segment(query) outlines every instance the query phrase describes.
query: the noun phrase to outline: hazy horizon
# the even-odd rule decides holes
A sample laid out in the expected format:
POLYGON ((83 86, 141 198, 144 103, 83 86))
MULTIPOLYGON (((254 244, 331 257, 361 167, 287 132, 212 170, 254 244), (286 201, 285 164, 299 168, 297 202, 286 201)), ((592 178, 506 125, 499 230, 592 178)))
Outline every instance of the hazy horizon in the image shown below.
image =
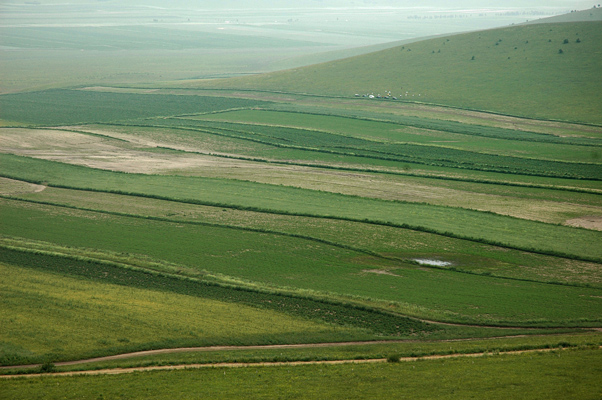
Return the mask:
POLYGON ((586 1, 536 0, 499 2, 479 0, 453 2, 434 0, 420 2, 384 0, 345 1, 341 0, 252 0, 173 0, 132 0, 125 2, 114 0, 34 0, 24 1, 0 0, 0 68, 3 78, 1 91, 42 87, 62 81, 61 73, 67 68, 82 82, 145 82, 160 79, 184 79, 213 76, 234 76, 238 74, 260 73, 303 66, 369 52, 406 42, 434 36, 497 28, 593 7, 593 3, 586 1))

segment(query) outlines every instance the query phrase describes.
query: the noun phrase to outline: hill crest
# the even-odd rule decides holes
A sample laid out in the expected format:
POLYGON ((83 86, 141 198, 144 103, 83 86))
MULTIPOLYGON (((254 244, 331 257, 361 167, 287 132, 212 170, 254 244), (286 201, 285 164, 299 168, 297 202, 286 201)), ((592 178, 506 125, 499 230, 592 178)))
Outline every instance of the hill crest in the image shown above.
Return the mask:
POLYGON ((602 85, 602 75, 599 67, 602 63, 602 22, 584 22, 531 24, 467 33, 421 41, 368 54, 316 65, 243 78, 198 82, 201 87, 214 87, 238 89, 263 90, 333 96, 352 97, 356 94, 403 96, 407 100, 503 113, 520 116, 601 124, 602 95, 599 90, 602 85))

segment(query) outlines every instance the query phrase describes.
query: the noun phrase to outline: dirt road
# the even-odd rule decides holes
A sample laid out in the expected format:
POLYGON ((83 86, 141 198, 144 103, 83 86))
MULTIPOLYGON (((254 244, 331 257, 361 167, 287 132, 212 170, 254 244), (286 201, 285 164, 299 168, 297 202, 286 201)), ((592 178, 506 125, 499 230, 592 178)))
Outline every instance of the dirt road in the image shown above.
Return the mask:
MULTIPOLYGON (((97 375, 113 375, 137 372, 192 369, 209 368, 231 368, 254 367, 277 366, 292 366, 311 365, 322 364, 320 365, 379 363, 383 363, 388 361, 388 359, 380 358, 378 359, 349 360, 313 361, 268 362, 244 363, 218 363, 196 364, 188 364, 165 366, 158 366, 104 369, 94 370, 30 374, 0 375, 0 378, 6 378, 54 376, 97 375)), ((494 353, 482 352, 477 353, 421 356, 422 357, 403 357, 398 360, 401 362, 408 362, 412 361, 454 358, 479 357, 494 353)), ((547 352, 557 350, 563 350, 563 348, 546 348, 541 349, 499 352, 494 354, 517 354, 543 352, 547 352)), ((283 345, 278 347, 272 346, 252 346, 256 348, 289 348, 297 346, 308 346, 306 345, 283 345)), ((89 360, 83 360, 78 362, 58 363, 55 365, 71 365, 85 361, 90 362, 89 360)), ((109 359, 122 358, 126 355, 113 356, 109 359)), ((222 348, 227 350, 231 346, 226 346, 222 348)), ((151 354, 157 354, 156 351, 151 351, 151 354)), ((110 357, 104 357, 101 359, 105 360, 110 357)), ((180 351, 187 351, 183 349, 176 349, 180 351)), ((324 344, 324 347, 331 344, 324 344)))

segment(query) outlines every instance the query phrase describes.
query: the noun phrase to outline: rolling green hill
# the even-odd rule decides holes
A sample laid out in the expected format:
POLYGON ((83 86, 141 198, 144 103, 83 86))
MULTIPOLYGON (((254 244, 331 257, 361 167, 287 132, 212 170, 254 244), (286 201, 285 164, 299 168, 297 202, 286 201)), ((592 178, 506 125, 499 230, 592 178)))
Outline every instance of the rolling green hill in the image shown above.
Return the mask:
POLYGON ((602 8, 597 7, 584 10, 576 10, 569 13, 551 17, 538 19, 531 21, 526 22, 529 24, 552 23, 567 22, 573 22, 596 21, 602 21, 602 8))
POLYGON ((202 87, 212 87, 279 91, 320 95, 352 97, 356 94, 390 94, 405 100, 446 105, 530 117, 601 124, 602 96, 599 89, 602 85, 600 70, 602 63, 602 21, 525 25, 464 34, 427 40, 365 55, 313 66, 249 77, 194 83, 202 87))

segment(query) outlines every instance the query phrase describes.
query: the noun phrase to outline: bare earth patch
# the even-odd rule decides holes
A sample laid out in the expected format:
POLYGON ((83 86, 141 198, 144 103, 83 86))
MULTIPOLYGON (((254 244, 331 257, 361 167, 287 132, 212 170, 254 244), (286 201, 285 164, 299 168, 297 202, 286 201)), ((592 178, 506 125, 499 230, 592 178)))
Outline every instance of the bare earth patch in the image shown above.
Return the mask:
POLYGON ((152 143, 142 144, 117 141, 113 139, 62 130, 44 129, 7 128, 0 130, 0 152, 13 154, 108 170, 135 173, 180 173, 189 174, 193 171, 204 170, 209 167, 232 168, 248 167, 249 162, 222 158, 199 154, 173 153, 163 153, 152 150, 160 144, 152 143))
POLYGON ((6 178, 0 178, 0 195, 10 196, 11 195, 17 195, 31 193, 37 193, 42 191, 46 189, 46 186, 19 181, 14 180, 6 178))
POLYGON ((361 272, 368 273, 370 273, 382 275, 389 275, 391 276, 400 277, 400 275, 397 275, 390 272, 391 271, 376 269, 366 269, 361 272))
POLYGON ((602 231, 602 216, 598 215, 591 215, 572 219, 565 221, 565 225, 584 228, 589 229, 602 231))

